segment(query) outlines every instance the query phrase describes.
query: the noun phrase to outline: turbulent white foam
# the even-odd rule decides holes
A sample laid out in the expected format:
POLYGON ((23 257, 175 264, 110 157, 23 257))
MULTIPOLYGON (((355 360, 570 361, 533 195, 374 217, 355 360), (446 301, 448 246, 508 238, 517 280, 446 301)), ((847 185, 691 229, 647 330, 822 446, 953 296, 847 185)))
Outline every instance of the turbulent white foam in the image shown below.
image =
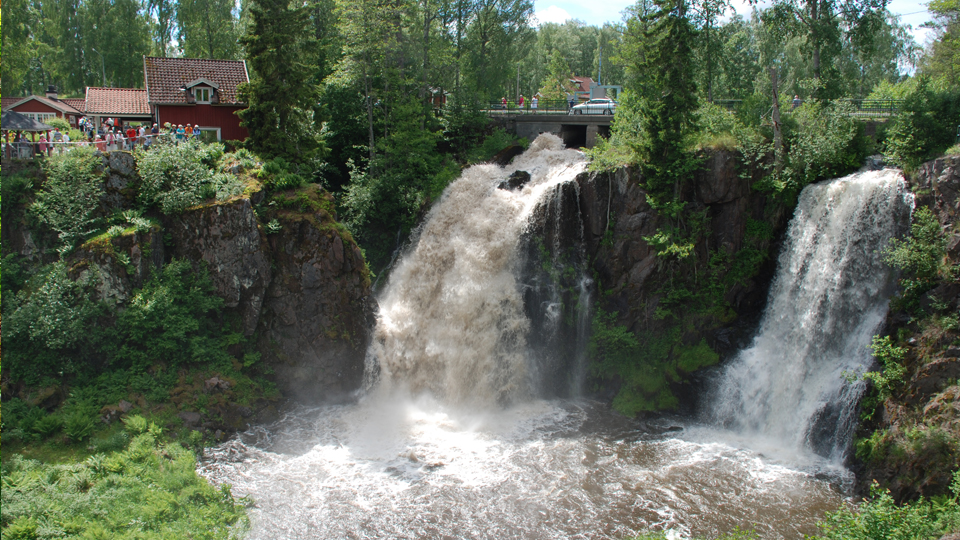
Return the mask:
POLYGON ((561 140, 553 135, 542 135, 507 169, 488 164, 471 167, 448 188, 428 216, 415 248, 401 258, 380 301, 380 312, 370 356, 379 363, 381 384, 402 384, 417 392, 426 390, 451 403, 501 404, 531 393, 525 338, 531 324, 524 313, 522 296, 516 281, 518 240, 539 200, 557 184, 573 180, 586 167, 583 153, 564 149, 561 140), (530 173, 531 179, 521 191, 497 190, 498 184, 518 169, 530 173))
POLYGON ((424 538, 531 539, 628 537, 651 529, 672 530, 681 537, 718 535, 737 527, 754 528, 765 538, 798 538, 815 531, 814 522, 824 511, 835 509, 842 499, 827 484, 729 445, 676 439, 646 439, 633 422, 613 414, 600 404, 578 401, 528 401, 494 412, 452 406, 425 395, 390 392, 367 397, 357 404, 295 411, 272 427, 243 434, 240 439, 207 451, 199 471, 216 483, 230 482, 235 495, 253 497, 251 540, 291 538, 424 538))
POLYGON ((862 383, 845 383, 844 373, 862 372, 872 361, 868 345, 886 313, 892 275, 879 253, 893 237, 901 233, 908 219, 912 201, 899 171, 889 170, 863 172, 833 181, 808 186, 803 191, 782 252, 757 339, 723 372, 714 409, 718 421, 752 438, 771 440, 787 448, 814 449, 822 455, 842 459, 852 434, 855 404, 862 390, 862 383))

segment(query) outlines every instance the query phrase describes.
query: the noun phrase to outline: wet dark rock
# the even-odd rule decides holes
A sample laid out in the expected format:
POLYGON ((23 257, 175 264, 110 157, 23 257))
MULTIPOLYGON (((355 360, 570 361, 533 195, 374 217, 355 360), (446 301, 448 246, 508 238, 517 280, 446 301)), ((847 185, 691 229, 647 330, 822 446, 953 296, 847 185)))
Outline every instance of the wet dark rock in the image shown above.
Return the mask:
POLYGON ((229 381, 224 380, 217 377, 213 377, 204 381, 204 390, 206 393, 210 393, 218 391, 223 391, 229 389, 231 385, 230 385, 229 381))
POLYGON ((941 391, 960 377, 960 359, 954 358, 942 358, 934 360, 921 367, 918 373, 910 381, 906 402, 912 406, 923 402, 931 396, 941 391))
POLYGON ((146 281, 162 267, 165 255, 161 228, 152 226, 148 231, 130 233, 110 238, 94 239, 83 244, 66 259, 71 277, 75 279, 84 278, 91 274, 97 277, 98 299, 114 305, 121 305, 126 303, 134 289, 142 288, 146 281))
POLYGON ((201 413, 190 411, 183 411, 178 414, 178 417, 184 422, 185 426, 190 427, 194 427, 200 424, 202 417, 201 413))
MULTIPOLYGON (((944 157, 922 164, 911 179, 911 189, 916 195, 916 207, 928 206, 945 229, 952 224, 956 224, 960 218, 960 156, 953 155, 944 157)), ((952 251, 960 249, 955 243, 952 251)))
POLYGON ((498 189, 513 191, 521 189, 530 181, 531 177, 530 173, 523 171, 515 171, 505 180, 498 185, 498 189))
POLYGON ((514 145, 506 148, 497 153, 494 157, 489 160, 489 163, 495 164, 502 167, 507 165, 517 156, 523 153, 524 149, 522 146, 514 145))

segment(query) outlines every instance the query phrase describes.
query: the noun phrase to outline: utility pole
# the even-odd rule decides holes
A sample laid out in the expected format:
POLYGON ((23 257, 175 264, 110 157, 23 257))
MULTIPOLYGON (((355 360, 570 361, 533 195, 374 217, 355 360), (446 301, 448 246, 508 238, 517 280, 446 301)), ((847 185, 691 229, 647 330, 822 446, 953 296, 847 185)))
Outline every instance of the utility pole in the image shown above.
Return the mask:
POLYGON ((105 69, 104 60, 102 54, 98 52, 95 48, 91 48, 93 52, 97 53, 101 60, 102 79, 101 84, 102 82, 102 87, 106 87, 105 80, 105 69))
POLYGON ((520 89, 520 64, 518 61, 517 74, 516 96, 515 101, 519 103, 520 89))
MULTIPOLYGON (((597 81, 598 85, 602 85, 602 41, 599 45, 599 61, 598 76, 597 81)), ((601 36, 602 38, 602 33, 601 36)))

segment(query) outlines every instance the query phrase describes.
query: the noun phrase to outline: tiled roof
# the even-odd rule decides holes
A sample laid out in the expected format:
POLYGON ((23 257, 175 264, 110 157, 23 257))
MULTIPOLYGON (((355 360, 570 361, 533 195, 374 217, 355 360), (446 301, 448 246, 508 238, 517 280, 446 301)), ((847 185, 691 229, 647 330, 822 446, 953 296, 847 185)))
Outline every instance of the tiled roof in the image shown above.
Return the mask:
POLYGON ((84 112, 86 108, 85 103, 86 102, 85 98, 63 98, 58 100, 69 105, 78 111, 84 112))
POLYGON ((145 89, 119 88, 87 87, 86 92, 86 111, 88 115, 105 114, 111 114, 125 116, 151 116, 150 108, 147 102, 147 93, 145 89))
POLYGON ((210 80, 218 85, 219 100, 221 104, 238 104, 237 89, 238 85, 249 81, 244 61, 179 58, 144 57, 144 72, 149 104, 187 104, 186 93, 181 88, 188 83, 202 78, 210 80))
POLYGON ((28 98, 25 97, 2 97, 0 100, 0 108, 5 111, 14 106, 18 103, 28 98))
POLYGON ((570 79, 583 90, 581 91, 589 91, 591 84, 595 81, 590 77, 574 76, 570 79))

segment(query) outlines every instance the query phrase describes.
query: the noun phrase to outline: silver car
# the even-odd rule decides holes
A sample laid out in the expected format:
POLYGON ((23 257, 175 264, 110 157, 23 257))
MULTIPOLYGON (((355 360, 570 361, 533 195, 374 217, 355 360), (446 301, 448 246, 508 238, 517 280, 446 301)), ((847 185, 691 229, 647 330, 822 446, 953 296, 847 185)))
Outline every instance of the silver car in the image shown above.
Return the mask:
POLYGON ((611 115, 615 112, 617 105, 616 101, 609 98, 595 98, 575 106, 571 108, 569 114, 602 114, 611 115))

